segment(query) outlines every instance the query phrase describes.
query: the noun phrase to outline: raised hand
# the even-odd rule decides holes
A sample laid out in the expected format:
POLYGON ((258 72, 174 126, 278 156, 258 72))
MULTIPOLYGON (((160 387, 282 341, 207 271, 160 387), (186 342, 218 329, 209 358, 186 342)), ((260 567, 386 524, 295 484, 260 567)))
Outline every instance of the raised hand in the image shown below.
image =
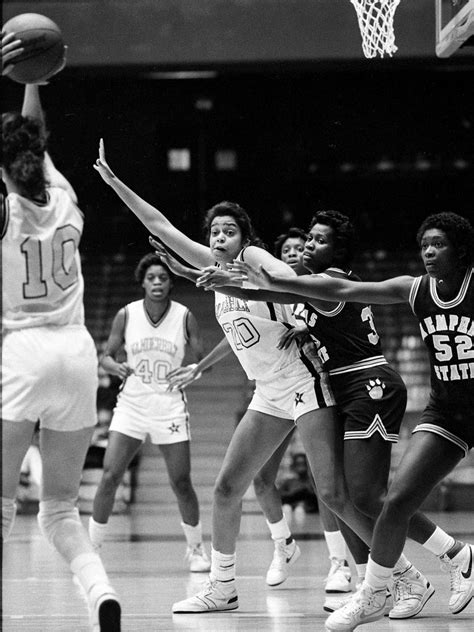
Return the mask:
POLYGON ((178 261, 166 248, 163 244, 151 236, 149 236, 149 241, 150 245, 154 248, 156 254, 159 256, 161 260, 172 272, 178 276, 187 277, 188 271, 189 273, 189 268, 178 261))
POLYGON ((108 184, 115 179, 115 176, 108 164, 105 157, 105 151, 104 142, 101 137, 99 144, 99 157, 93 166, 96 171, 100 174, 104 181, 108 184))
POLYGON ((229 286, 234 286, 241 287, 242 283, 240 276, 232 273, 233 272, 216 267, 208 267, 203 269, 201 276, 197 279, 196 284, 197 287, 202 287, 206 290, 211 290, 218 287, 229 286))
POLYGON ((257 268, 244 261, 235 260, 230 264, 228 264, 228 270, 234 274, 234 280, 247 281, 260 288, 271 289, 275 279, 263 266, 257 268))
POLYGON ((24 48, 20 39, 17 39, 15 33, 8 33, 6 34, 2 32, 1 56, 2 60, 2 75, 8 75, 12 70, 15 63, 14 61, 17 56, 24 52, 24 48))

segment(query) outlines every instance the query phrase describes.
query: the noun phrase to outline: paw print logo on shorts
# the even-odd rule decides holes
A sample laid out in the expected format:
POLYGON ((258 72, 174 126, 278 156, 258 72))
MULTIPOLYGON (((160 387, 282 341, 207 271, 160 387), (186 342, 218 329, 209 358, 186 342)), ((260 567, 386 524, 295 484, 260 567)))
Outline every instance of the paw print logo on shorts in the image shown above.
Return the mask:
POLYGON ((369 382, 366 386, 369 396, 373 399, 381 399, 383 396, 383 391, 385 388, 385 384, 378 378, 373 379, 369 380, 369 382))

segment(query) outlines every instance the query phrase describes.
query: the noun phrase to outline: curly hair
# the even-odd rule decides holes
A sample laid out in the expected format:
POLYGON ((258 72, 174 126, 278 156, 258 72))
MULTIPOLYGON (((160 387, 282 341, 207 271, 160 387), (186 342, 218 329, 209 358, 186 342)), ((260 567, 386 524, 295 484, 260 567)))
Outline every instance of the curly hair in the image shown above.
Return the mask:
POLYGON ((13 112, 2 114, 2 139, 1 164, 22 194, 29 198, 36 198, 44 195, 47 183, 44 171, 44 158, 47 147, 47 141, 48 135, 41 121, 32 117, 24 117, 19 113, 13 112))
POLYGON ((209 238, 212 221, 217 217, 223 216, 227 215, 233 217, 240 229, 242 236, 242 245, 254 245, 262 248, 267 249, 266 245, 256 234, 250 218, 247 212, 239 204, 228 201, 222 201, 212 207, 206 212, 203 229, 207 239, 209 238))
POLYGON ((442 213, 432 214, 425 219, 418 230, 416 239, 419 246, 421 246, 421 242, 424 234, 427 230, 435 228, 443 231, 446 235, 453 246, 458 253, 461 265, 466 266, 471 265, 474 261, 474 229, 470 222, 465 218, 453 212, 440 212, 442 213))
POLYGON ((307 236, 306 232, 302 229, 295 227, 291 227, 284 233, 278 236, 274 244, 274 256, 281 260, 282 249, 284 244, 287 240, 291 238, 300 239, 304 242, 306 242, 307 236))
POLYGON ((317 212, 313 217, 310 224, 310 231, 317 222, 331 227, 334 233, 335 249, 337 252, 334 262, 344 268, 350 266, 356 250, 357 244, 355 228, 349 217, 337 211, 331 210, 322 210, 317 212))
POLYGON ((165 263, 163 263, 161 259, 157 254, 153 253, 148 253, 141 258, 137 265, 135 269, 134 276, 136 281, 141 285, 145 277, 147 271, 150 267, 154 265, 158 265, 165 269, 169 276, 171 281, 173 282, 175 277, 174 275, 165 263))

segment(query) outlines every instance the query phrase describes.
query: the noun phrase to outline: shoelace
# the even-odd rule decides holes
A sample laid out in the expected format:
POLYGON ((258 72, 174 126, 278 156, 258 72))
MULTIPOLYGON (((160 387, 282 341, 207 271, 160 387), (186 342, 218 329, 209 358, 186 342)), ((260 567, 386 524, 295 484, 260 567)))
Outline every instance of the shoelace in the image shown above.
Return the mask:
POLYGON ((453 563, 448 556, 443 556, 441 559, 441 570, 450 574, 450 588, 452 592, 458 592, 462 584, 461 571, 460 567, 453 563))
POLYGON ((397 578, 394 583, 394 594, 395 600, 398 604, 398 601, 402 600, 410 595, 411 591, 411 584, 404 578, 397 578))
POLYGON ((327 576, 323 581, 323 583, 325 583, 339 570, 343 570, 344 566, 344 562, 343 561, 336 558, 331 558, 331 566, 329 572, 327 576))
POLYGON ((369 591, 365 590, 361 590, 357 593, 355 593, 353 599, 347 604, 343 607, 344 613, 349 615, 356 614, 361 610, 371 606, 375 602, 376 592, 369 591))
POLYGON ((271 568, 278 568, 286 566, 286 559, 289 554, 287 550, 288 546, 285 542, 275 541, 275 549, 273 559, 271 564, 271 568))

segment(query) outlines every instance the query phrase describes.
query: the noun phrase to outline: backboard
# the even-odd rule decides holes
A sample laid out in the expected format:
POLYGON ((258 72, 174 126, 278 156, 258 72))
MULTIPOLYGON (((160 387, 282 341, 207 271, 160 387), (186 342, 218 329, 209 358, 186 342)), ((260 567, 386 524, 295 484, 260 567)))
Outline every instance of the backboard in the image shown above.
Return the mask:
POLYGON ((474 44, 474 0, 435 0, 436 4, 436 53, 438 57, 449 57, 455 53, 461 47, 474 44))

